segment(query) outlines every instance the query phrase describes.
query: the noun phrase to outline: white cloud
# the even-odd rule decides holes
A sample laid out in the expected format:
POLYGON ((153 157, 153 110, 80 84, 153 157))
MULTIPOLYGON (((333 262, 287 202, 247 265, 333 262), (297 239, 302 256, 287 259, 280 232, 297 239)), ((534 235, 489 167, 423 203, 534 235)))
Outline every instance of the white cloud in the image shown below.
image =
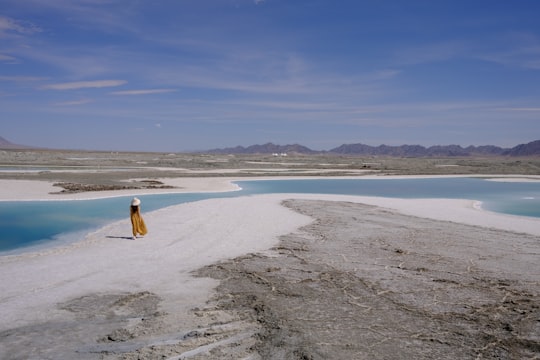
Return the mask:
POLYGON ((265 2, 265 0, 254 0, 254 3, 257 5, 265 2))
POLYGON ((174 92, 177 90, 175 89, 146 89, 144 90, 129 90, 112 92, 111 94, 116 95, 141 95, 154 94, 165 93, 174 92))
POLYGON ((112 87, 124 85, 128 82, 124 80, 98 80, 96 81, 88 81, 74 82, 60 83, 47 85, 42 87, 43 89, 62 90, 71 90, 85 88, 95 88, 112 87))

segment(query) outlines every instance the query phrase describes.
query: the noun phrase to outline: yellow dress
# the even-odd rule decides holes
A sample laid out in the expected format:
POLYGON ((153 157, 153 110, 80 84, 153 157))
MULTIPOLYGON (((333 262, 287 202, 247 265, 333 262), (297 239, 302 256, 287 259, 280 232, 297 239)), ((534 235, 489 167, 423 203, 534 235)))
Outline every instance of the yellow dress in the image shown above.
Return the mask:
POLYGON ((137 236, 137 234, 144 235, 148 234, 147 233, 147 229, 143 219, 140 213, 140 209, 139 206, 132 206, 130 209, 130 218, 131 218, 133 237, 137 236))

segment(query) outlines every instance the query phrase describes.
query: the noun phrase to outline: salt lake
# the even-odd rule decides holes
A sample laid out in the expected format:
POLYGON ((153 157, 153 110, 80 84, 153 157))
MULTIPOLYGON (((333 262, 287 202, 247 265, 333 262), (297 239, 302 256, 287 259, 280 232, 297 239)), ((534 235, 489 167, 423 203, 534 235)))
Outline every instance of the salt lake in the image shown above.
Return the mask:
MULTIPOLYGON (((445 177, 439 178, 369 179, 306 179, 237 181, 241 191, 210 193, 185 193, 150 195, 139 196, 143 202, 143 213, 173 205, 212 198, 231 197, 275 193, 307 193, 372 196, 391 198, 423 199, 429 198, 466 199, 478 201, 484 210, 514 215, 540 218, 540 182, 518 182, 492 181, 486 178, 445 177)), ((5 255, 82 239, 88 232, 117 220, 127 218, 130 196, 88 200, 56 201, 0 201, 0 254, 5 255)))

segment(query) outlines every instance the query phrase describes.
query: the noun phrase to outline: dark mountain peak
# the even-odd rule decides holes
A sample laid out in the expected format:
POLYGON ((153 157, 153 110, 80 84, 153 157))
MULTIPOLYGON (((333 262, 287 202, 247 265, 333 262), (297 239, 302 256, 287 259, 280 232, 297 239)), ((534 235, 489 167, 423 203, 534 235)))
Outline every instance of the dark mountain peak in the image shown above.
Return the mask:
POLYGON ((526 144, 522 144, 518 145, 511 149, 506 152, 505 151, 505 155, 514 156, 531 156, 540 155, 540 140, 535 140, 537 141, 533 141, 526 144))
POLYGON ((540 155, 540 139, 526 144, 522 144, 510 149, 491 145, 461 147, 460 145, 435 145, 427 148, 420 145, 410 145, 392 146, 383 144, 378 146, 372 146, 360 143, 352 144, 345 144, 327 151, 315 151, 299 144, 285 145, 277 145, 270 142, 262 145, 253 145, 246 147, 239 146, 231 148, 209 150, 208 153, 233 154, 281 154, 286 153, 309 154, 324 153, 348 155, 371 156, 417 157, 454 157, 477 156, 531 156, 540 155))
POLYGON ((0 149, 8 150, 9 149, 23 149, 30 148, 30 147, 13 143, 0 136, 0 149))
POLYGON ((439 156, 446 157, 472 156, 477 155, 487 156, 508 155, 513 156, 540 155, 540 151, 534 147, 534 142, 521 146, 524 148, 517 151, 512 151, 515 149, 507 149, 491 145, 479 146, 469 146, 465 148, 459 145, 435 145, 427 148, 420 145, 412 145, 390 146, 386 145, 372 146, 361 144, 345 144, 330 150, 330 153, 358 155, 409 157, 435 157, 439 156))
POLYGON ((238 146, 231 148, 217 149, 209 150, 208 153, 233 154, 271 154, 296 153, 307 154, 318 153, 304 146, 298 144, 286 145, 277 145, 270 142, 262 145, 253 145, 246 147, 238 146))
POLYGON ((0 136, 0 145, 10 145, 11 143, 7 140, 4 138, 0 136))

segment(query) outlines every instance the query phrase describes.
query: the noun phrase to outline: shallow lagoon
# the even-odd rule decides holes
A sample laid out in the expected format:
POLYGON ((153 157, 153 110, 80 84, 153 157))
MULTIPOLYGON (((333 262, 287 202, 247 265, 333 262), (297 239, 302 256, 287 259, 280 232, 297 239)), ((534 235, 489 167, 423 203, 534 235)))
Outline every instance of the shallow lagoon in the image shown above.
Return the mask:
MULTIPOLYGON (((310 193, 372 196, 396 198, 436 198, 467 199, 481 201, 484 209, 492 211, 522 216, 540 217, 540 182, 497 182, 479 178, 417 178, 413 179, 326 179, 236 181, 242 191, 212 193, 193 193, 146 195, 140 197, 143 201, 142 211, 146 212, 177 204, 212 198, 229 197, 269 193, 310 193)), ((18 202, 0 202, 0 253, 8 254, 37 247, 46 247, 58 242, 75 241, 82 238, 87 233, 112 221, 127 218, 130 196, 91 200, 18 202)))

